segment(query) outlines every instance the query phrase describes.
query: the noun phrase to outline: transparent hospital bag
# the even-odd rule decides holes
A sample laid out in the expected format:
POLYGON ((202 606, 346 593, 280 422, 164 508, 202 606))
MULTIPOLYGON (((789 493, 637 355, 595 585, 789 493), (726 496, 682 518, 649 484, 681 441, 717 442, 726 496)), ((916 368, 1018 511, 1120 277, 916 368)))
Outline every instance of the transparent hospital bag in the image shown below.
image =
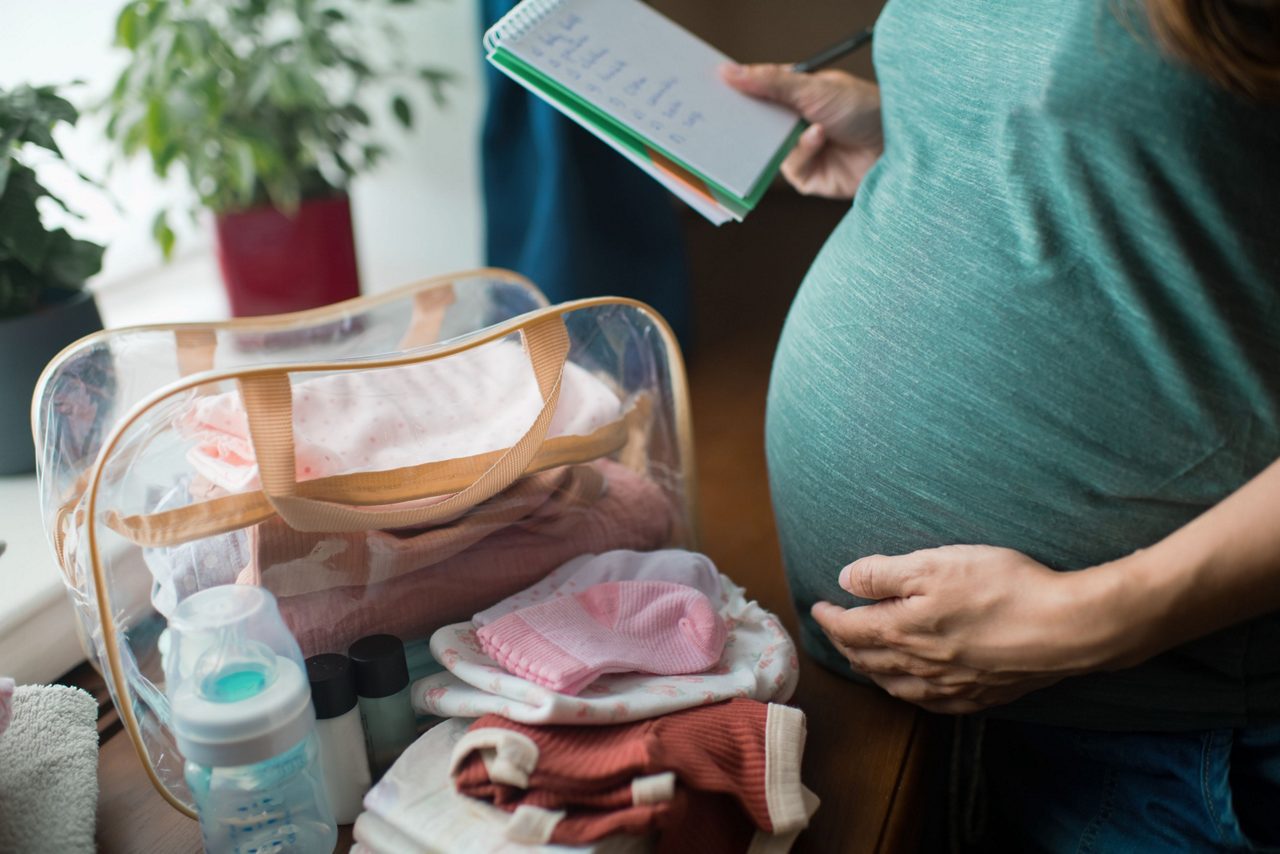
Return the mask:
POLYGON ((125 726, 157 789, 178 808, 193 814, 164 690, 167 621, 184 597, 219 584, 256 584, 271 590, 304 656, 345 650, 352 641, 372 633, 394 633, 406 642, 412 672, 430 634, 527 587, 578 554, 693 546, 691 449, 686 382, 678 347, 666 323, 650 308, 628 299, 599 298, 552 306, 527 280, 506 271, 482 269, 302 313, 215 323, 117 329, 91 335, 66 349, 47 367, 32 403, 44 524, 73 600, 83 647, 104 675, 125 726))

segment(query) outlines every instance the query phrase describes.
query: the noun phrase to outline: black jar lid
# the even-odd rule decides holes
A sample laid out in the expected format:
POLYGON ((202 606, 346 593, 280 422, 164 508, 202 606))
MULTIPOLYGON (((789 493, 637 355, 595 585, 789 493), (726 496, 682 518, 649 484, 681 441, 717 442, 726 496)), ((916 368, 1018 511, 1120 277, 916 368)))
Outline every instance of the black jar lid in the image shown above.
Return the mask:
POLYGON ((328 653, 309 657, 305 663, 317 719, 328 719, 342 716, 356 705, 357 699, 353 668, 347 656, 337 653, 328 653))
POLYGON ((398 637, 386 633, 362 638, 351 645, 348 652, 354 668, 356 691, 360 697, 378 698, 392 695, 407 687, 409 676, 404 646, 398 637))

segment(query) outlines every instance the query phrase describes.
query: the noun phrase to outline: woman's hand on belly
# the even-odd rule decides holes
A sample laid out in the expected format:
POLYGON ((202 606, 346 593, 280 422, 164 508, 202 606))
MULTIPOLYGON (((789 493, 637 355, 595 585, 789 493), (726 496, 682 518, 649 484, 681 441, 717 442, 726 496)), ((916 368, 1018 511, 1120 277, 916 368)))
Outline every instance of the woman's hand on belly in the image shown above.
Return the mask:
POLYGON ((1066 677, 1107 666, 1114 660, 1117 633, 1123 629, 1124 615, 1115 613, 1117 599, 1108 595, 1104 577, 1092 572, 1057 573, 1018 551, 988 546, 956 545, 891 557, 878 555, 862 558, 843 569, 839 584, 857 597, 879 600, 874 604, 848 610, 824 601, 816 604, 811 613, 834 646, 859 670, 892 695, 939 713, 964 714, 1003 704, 1066 677))

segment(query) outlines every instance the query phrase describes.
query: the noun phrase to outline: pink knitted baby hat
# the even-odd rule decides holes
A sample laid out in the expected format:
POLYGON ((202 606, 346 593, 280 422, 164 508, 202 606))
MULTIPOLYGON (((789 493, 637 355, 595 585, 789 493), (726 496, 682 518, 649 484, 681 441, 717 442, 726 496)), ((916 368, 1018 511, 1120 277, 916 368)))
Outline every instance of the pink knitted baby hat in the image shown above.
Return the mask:
POLYGON ((670 582, 648 581, 615 581, 595 585, 572 595, 555 598, 511 613, 479 629, 477 635, 486 653, 511 673, 562 693, 576 694, 602 674, 633 672, 668 675, 697 673, 718 663, 726 638, 726 628, 709 599, 695 588, 670 582))

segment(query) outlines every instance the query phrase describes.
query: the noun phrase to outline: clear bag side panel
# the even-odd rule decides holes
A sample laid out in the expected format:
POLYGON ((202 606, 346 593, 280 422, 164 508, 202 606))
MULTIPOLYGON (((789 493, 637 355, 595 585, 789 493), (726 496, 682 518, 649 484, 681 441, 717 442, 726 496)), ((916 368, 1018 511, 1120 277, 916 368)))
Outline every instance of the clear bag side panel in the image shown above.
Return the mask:
MULTIPOLYGON (((210 499, 255 495, 258 485, 242 471, 218 484, 200 456, 213 443, 214 418, 193 431, 192 413, 216 399, 243 408, 243 398, 232 380, 169 395, 142 413, 120 437, 102 471, 94 523, 122 676, 141 729, 144 746, 164 785, 185 803, 180 756, 169 733, 164 680, 167 617, 184 597, 219 584, 253 584, 271 590, 304 655, 346 651, 351 642, 371 633, 392 633, 404 639, 414 679, 440 669, 426 646, 432 633, 524 590, 573 558, 618 549, 646 551, 682 544, 688 523, 677 411, 683 408, 664 337, 650 315, 634 307, 611 304, 575 310, 564 315, 571 343, 559 400, 540 454, 524 475, 475 503, 441 515, 431 508, 464 488, 481 469, 464 467, 432 491, 381 505, 363 480, 345 496, 354 510, 425 510, 422 522, 321 532, 297 530, 270 512, 242 526, 146 546, 129 537, 128 519, 208 506, 210 499)), ((311 473, 340 485, 342 476, 387 472, 395 465, 429 467, 406 482, 440 476, 434 465, 501 451, 530 428, 542 401, 521 337, 514 335, 413 366, 290 372, 294 403, 295 471, 302 483, 320 451, 345 458, 343 466, 311 473), (365 446, 393 435, 404 446, 363 457, 365 446), (327 416, 338 425, 307 433, 300 419, 327 416), (404 383, 416 383, 423 400, 409 400, 404 383), (389 423, 399 418, 413 429, 387 432, 389 423)), ((252 442, 234 450, 253 455, 252 442)), ((228 450, 225 460, 245 463, 228 450)))
POLYGON ((444 292, 438 282, 387 301, 357 304, 341 316, 325 320, 281 321, 278 327, 226 328, 213 330, 208 353, 180 353, 178 333, 164 326, 112 332, 66 354, 47 380, 34 422, 41 452, 39 468, 43 508, 47 521, 78 497, 104 440, 119 419, 146 396, 179 379, 187 372, 312 361, 381 358, 406 352, 406 341, 416 347, 445 341, 515 317, 544 305, 546 298, 526 285, 491 274, 463 274, 448 281, 448 299, 424 309, 417 304, 422 294, 444 292))
POLYGON ((635 465, 634 456, 640 450, 646 475, 664 490, 675 518, 672 545, 687 546, 694 527, 685 475, 688 461, 682 458, 681 432, 688 428, 680 419, 688 417, 688 401, 684 399, 683 378, 675 375, 680 356, 669 349, 668 338, 650 310, 627 304, 609 304, 571 312, 565 317, 574 344, 570 357, 585 368, 616 383, 619 393, 627 400, 646 400, 653 410, 640 439, 642 448, 630 447, 628 461, 635 465))
POLYGON ((356 303, 346 314, 321 321, 304 320, 269 328, 218 329, 212 368, 220 369, 384 358, 456 338, 534 310, 546 303, 541 294, 525 285, 489 274, 462 274, 444 283, 434 282, 390 300, 356 303))

